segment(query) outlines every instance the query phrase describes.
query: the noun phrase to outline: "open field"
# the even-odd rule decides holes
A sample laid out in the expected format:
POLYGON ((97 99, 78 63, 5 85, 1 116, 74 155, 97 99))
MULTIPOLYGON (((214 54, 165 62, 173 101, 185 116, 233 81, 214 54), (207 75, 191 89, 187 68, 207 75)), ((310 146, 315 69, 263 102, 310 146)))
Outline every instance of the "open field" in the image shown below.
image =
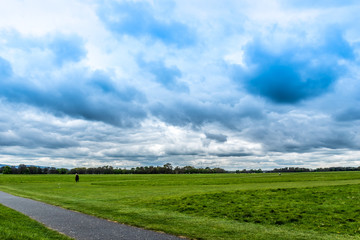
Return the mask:
POLYGON ((11 240, 15 239, 20 240, 26 239, 51 240, 59 239, 57 240, 69 240, 71 239, 52 230, 48 229, 44 226, 34 220, 33 220, 26 216, 11 209, 7 208, 0 204, 0 239, 5 240, 11 240))
POLYGON ((271 174, 233 174, 191 175, 80 175, 80 183, 75 183, 73 175, 0 175, 0 190, 101 217, 132 225, 196 239, 359 239, 360 223, 360 172, 333 172, 331 173, 305 173, 271 174))

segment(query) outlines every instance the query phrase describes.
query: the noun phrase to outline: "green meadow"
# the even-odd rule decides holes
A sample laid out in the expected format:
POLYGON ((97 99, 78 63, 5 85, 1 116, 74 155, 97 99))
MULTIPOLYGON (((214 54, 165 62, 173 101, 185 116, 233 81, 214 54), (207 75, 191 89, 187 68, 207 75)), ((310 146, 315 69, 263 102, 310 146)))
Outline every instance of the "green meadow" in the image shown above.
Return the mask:
POLYGON ((80 183, 75 183, 73 175, 0 175, 0 190, 16 195, 30 198, 126 224, 168 233, 192 239, 303 239, 360 239, 360 172, 328 172, 326 173, 284 173, 280 175, 271 173, 257 174, 214 174, 152 175, 80 175, 80 183))

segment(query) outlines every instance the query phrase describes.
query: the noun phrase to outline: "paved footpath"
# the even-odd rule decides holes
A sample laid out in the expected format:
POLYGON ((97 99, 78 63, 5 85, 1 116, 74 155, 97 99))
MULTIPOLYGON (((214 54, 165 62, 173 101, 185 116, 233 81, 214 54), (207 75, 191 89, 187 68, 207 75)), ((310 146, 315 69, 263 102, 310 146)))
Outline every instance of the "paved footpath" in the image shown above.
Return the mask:
POLYGON ((77 212, 72 211, 33 200, 15 196, 0 191, 0 204, 6 206, 24 214, 40 222, 50 228, 76 239, 83 240, 134 240, 138 239, 155 240, 179 240, 180 238, 170 235, 142 229, 113 222, 77 212))

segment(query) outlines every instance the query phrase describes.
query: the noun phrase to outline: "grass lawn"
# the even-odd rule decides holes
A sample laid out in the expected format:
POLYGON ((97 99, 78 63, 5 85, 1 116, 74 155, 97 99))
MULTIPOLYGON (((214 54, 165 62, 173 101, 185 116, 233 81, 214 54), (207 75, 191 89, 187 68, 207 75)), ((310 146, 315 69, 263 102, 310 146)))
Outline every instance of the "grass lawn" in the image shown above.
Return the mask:
POLYGON ((80 183, 75 183, 73 175, 0 175, 0 190, 86 213, 139 227, 161 231, 180 236, 196 239, 329 239, 359 239, 360 223, 360 172, 333 172, 329 173, 305 173, 271 174, 218 174, 156 175, 80 175, 80 183))
POLYGON ((41 224, 20 213, 19 213, 0 204, 0 239, 5 240, 15 240, 13 239, 20 240, 35 239, 42 240, 68 240, 72 239, 47 228, 41 224))

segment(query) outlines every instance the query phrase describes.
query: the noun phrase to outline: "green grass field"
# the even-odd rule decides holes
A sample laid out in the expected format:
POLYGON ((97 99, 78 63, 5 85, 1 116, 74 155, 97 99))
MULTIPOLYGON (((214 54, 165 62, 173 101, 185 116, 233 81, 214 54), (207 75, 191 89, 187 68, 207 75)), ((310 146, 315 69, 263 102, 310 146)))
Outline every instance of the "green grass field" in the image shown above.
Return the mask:
POLYGON ((332 172, 330 173, 307 173, 263 174, 159 175, 80 175, 80 183, 75 183, 73 175, 0 175, 0 190, 17 195, 31 198, 108 219, 140 227, 164 232, 193 239, 340 239, 360 239, 360 172, 332 172))

